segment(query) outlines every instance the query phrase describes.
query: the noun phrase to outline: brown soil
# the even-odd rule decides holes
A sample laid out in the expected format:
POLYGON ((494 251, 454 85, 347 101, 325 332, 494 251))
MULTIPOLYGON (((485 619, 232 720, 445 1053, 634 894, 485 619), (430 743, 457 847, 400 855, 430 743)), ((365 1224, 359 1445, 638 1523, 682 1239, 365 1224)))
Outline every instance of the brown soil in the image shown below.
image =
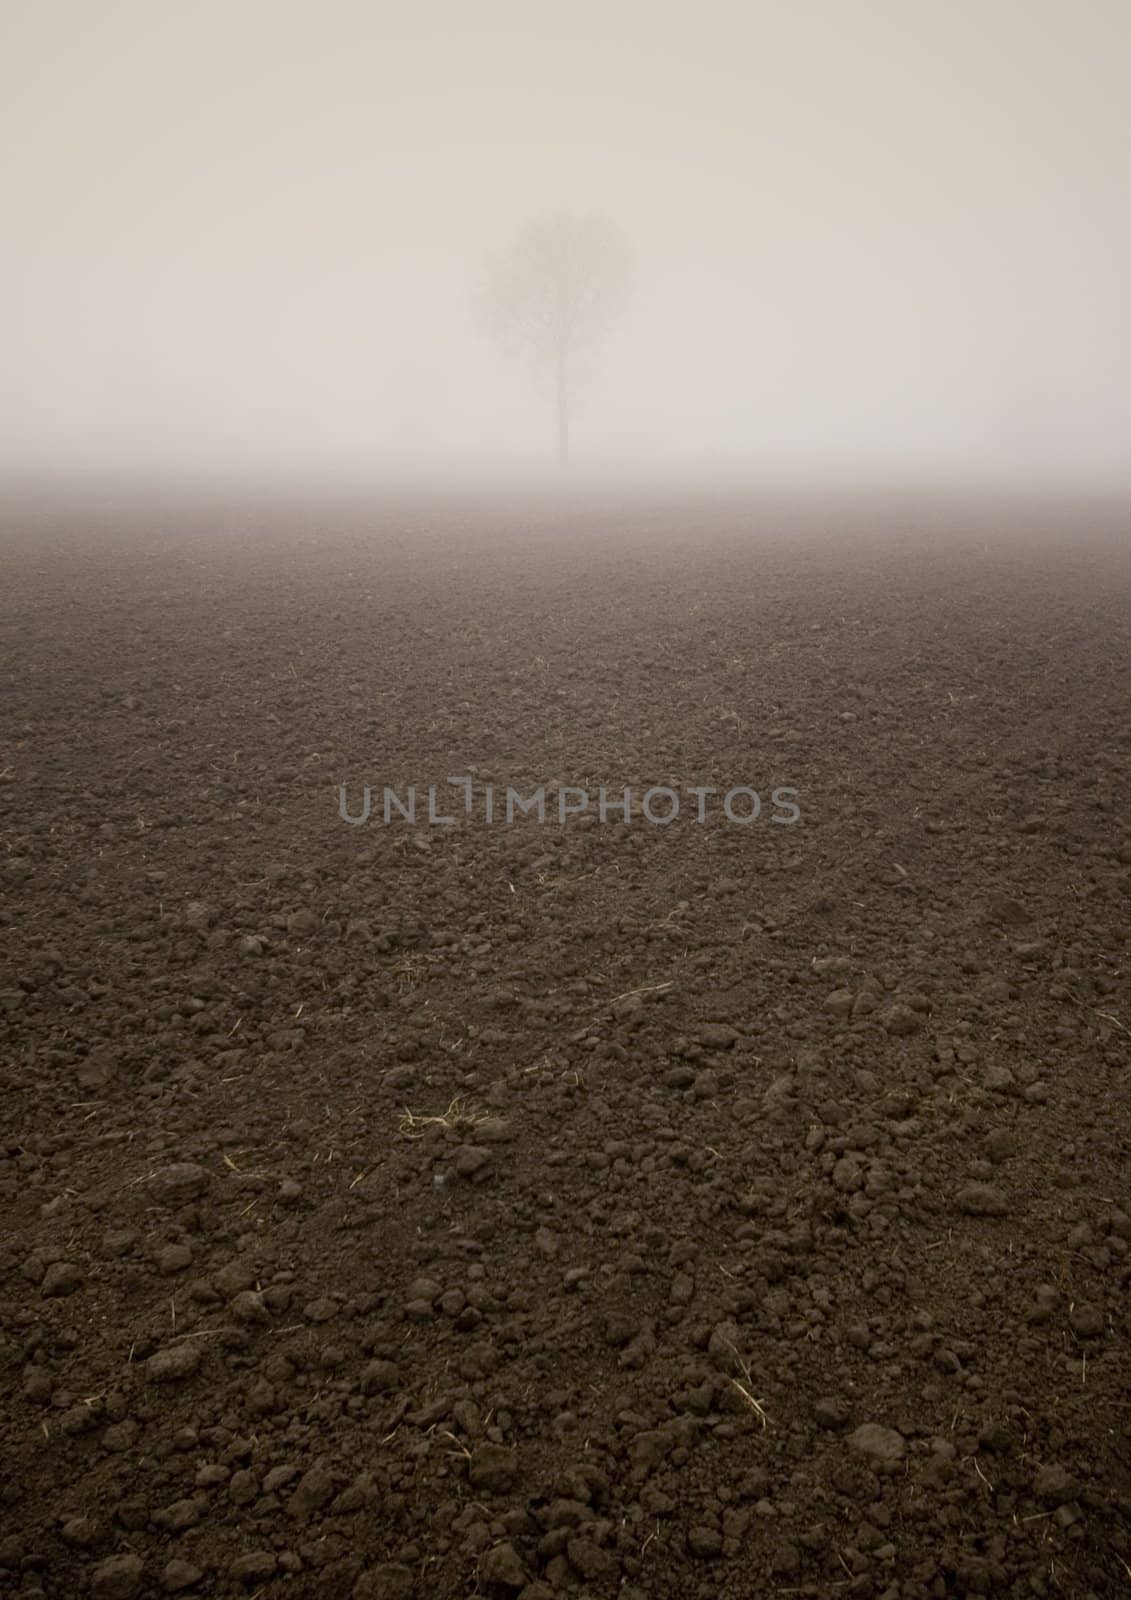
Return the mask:
POLYGON ((764 1596, 1113 1596, 1129 1587, 1128 1146, 1131 550, 1104 540, 1021 543, 992 527, 927 541, 917 531, 769 539, 750 513, 588 509, 584 519, 512 506, 462 522, 450 507, 337 528, 90 529, 7 535, 0 801, 5 832, 0 995, 4 1137, 1 1355, 5 1379, 0 1590, 22 1596, 205 1594, 401 1600, 473 1595, 643 1600, 764 1596), (704 822, 484 821, 480 807, 450 826, 338 819, 338 784, 421 788, 464 772, 497 785, 794 787, 799 824, 704 822))

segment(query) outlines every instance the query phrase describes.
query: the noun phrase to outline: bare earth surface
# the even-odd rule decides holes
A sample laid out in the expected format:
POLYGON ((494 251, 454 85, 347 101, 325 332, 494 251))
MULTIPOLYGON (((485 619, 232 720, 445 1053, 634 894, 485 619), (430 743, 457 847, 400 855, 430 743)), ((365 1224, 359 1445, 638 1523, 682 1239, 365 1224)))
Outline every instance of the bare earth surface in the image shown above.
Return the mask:
POLYGON ((451 507, 270 529, 236 517, 205 528, 76 526, 3 535, 0 1036, 2 1088, 0 1591, 22 1596, 243 1595, 408 1600, 461 1596, 673 1600, 785 1596, 1112 1596, 1129 1590, 1131 1483, 1128 891, 1131 886, 1131 544, 1111 536, 1021 539, 992 525, 931 538, 921 525, 788 540, 738 508, 521 510, 451 507), (668 826, 556 814, 555 786, 757 788, 766 808, 750 826, 692 806, 668 826), (380 821, 380 788, 433 784, 453 825, 380 821), (548 820, 485 821, 486 784, 550 790, 548 820), (374 786, 374 817, 353 827, 337 815, 339 784, 374 786), (774 824, 768 794, 796 788, 801 821, 774 824), (445 778, 474 778, 471 816, 445 778))

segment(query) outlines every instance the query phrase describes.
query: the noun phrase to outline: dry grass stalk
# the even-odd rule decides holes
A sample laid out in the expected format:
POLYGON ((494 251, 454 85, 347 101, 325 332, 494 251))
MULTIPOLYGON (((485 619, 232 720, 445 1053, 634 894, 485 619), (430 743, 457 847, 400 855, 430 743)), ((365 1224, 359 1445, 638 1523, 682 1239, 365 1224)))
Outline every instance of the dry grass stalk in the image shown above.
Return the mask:
POLYGON ((473 1128, 490 1120, 489 1114, 466 1107, 458 1095, 451 1102, 446 1110, 440 1115, 420 1115, 405 1107, 398 1125, 400 1134, 407 1139, 422 1139, 429 1127, 440 1127, 446 1130, 459 1127, 473 1128))

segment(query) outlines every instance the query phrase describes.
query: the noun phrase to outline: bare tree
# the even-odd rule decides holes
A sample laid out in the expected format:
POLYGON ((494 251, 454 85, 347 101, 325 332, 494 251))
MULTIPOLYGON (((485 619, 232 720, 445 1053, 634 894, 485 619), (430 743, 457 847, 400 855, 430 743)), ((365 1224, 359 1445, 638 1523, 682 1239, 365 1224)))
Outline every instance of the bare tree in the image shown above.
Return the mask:
POLYGON ((601 217, 565 215, 527 222, 508 249, 490 263, 480 298, 481 321, 507 355, 527 362, 541 380, 550 380, 555 410, 559 461, 564 465, 569 457, 570 424, 576 392, 588 374, 581 361, 599 344, 626 307, 631 278, 631 252, 617 227, 601 217))

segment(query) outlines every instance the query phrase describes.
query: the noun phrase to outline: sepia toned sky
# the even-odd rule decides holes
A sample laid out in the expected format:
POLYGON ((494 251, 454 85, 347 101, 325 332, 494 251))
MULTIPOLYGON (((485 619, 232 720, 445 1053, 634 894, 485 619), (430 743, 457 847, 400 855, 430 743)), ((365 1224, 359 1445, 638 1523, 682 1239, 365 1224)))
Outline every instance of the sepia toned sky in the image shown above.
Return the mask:
POLYGON ((0 10, 0 213, 4 220, 0 455, 5 465, 346 470, 542 461, 553 447, 545 400, 481 339, 469 307, 484 260, 528 217, 565 210, 602 212, 619 222, 636 252, 636 290, 574 429, 580 459, 732 469, 1121 474, 1131 438, 1131 5, 1123 0, 390 0, 8 0, 0 10))

